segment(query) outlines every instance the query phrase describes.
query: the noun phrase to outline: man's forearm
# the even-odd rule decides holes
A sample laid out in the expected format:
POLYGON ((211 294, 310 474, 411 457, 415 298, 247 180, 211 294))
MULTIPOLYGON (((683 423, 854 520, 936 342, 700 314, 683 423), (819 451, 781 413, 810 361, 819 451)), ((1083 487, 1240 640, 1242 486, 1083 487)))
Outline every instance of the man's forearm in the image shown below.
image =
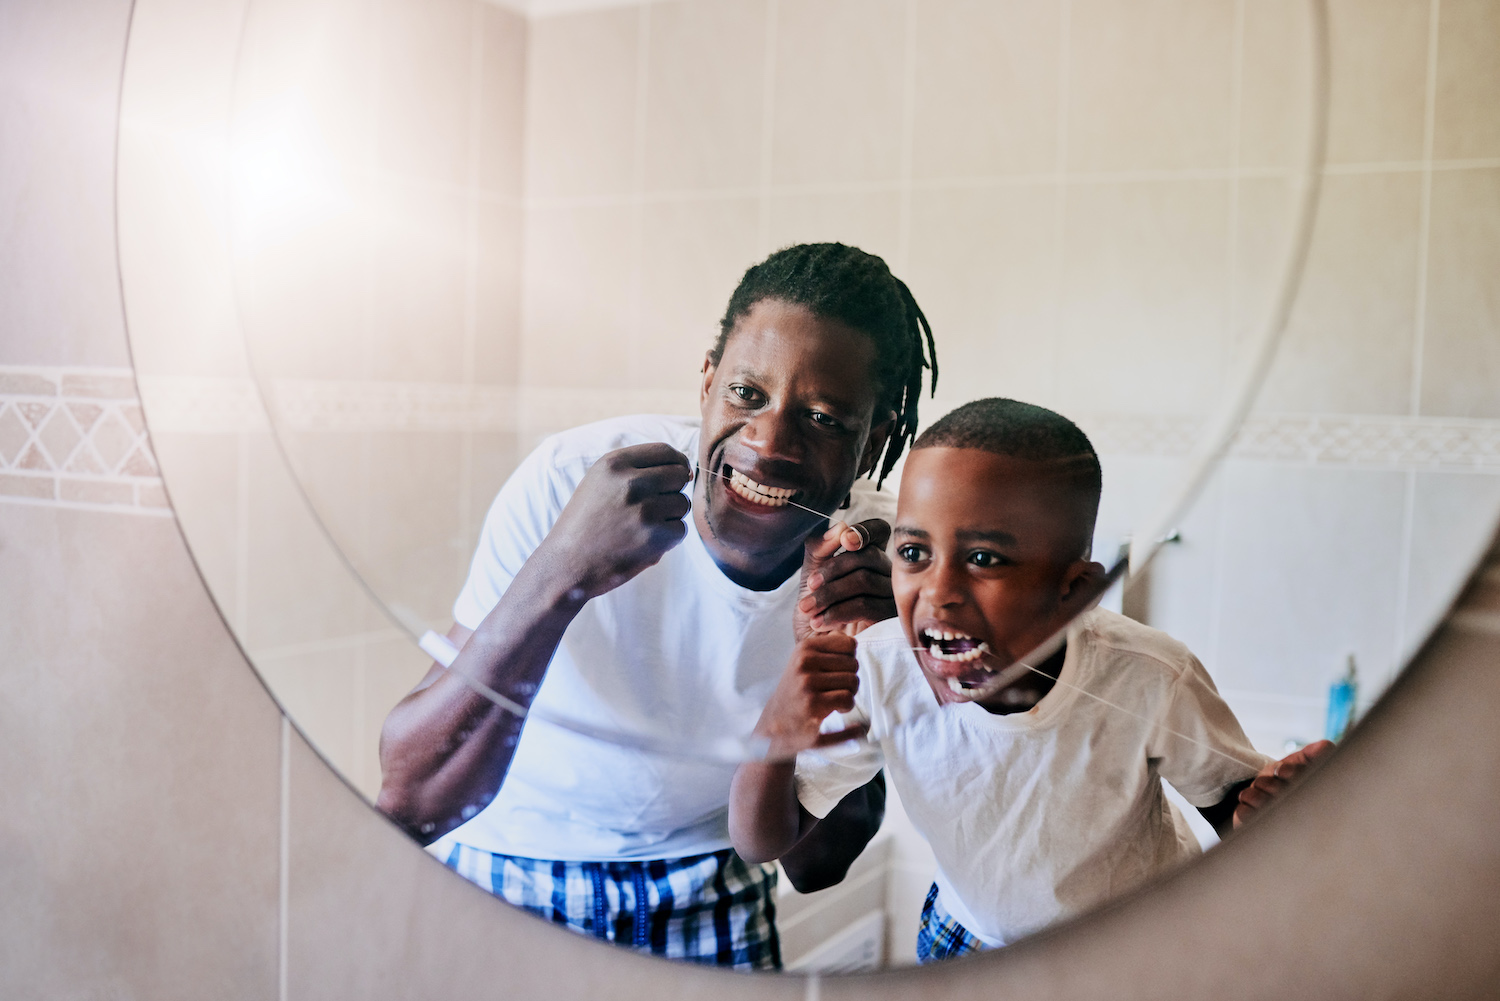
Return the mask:
POLYGON ((584 602, 571 591, 569 580, 542 561, 529 561, 447 670, 436 673, 429 682, 409 695, 388 715, 381 734, 382 785, 376 806, 422 841, 430 842, 458 825, 489 803, 498 792, 516 748, 525 719, 499 706, 465 682, 469 678, 528 708, 564 633, 584 602))

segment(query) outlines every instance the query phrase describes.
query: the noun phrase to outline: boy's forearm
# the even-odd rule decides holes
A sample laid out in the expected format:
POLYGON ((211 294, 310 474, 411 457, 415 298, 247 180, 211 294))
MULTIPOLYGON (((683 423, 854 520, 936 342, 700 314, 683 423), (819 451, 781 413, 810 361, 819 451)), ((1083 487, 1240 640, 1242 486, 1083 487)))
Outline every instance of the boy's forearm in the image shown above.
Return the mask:
POLYGON ((790 762, 776 763, 753 762, 741 765, 736 771, 731 788, 729 825, 731 838, 736 851, 743 859, 752 863, 773 861, 792 848, 817 821, 800 806, 795 789, 795 764, 790 762))

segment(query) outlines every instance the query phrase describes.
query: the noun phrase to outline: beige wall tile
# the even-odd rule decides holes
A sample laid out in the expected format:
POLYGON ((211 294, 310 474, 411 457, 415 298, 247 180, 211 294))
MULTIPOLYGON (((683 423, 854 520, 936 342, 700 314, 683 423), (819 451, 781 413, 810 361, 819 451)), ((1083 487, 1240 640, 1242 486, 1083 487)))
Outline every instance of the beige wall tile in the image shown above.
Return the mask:
POLYGON ((986 396, 1009 396, 1043 404, 1053 396, 1058 297, 1058 265, 1055 185, 1029 185, 922 191, 913 193, 909 264, 904 278, 932 326, 938 349, 942 397, 960 402, 986 396))
POLYGON ((1257 0, 1243 4, 1241 49, 1242 71, 1238 161, 1241 166, 1291 168, 1299 162, 1304 149, 1311 99, 1310 86, 1309 5, 1303 0, 1257 0))
POLYGON ((685 200, 650 204, 646 207, 642 259, 642 316, 639 352, 633 363, 633 386, 674 390, 696 387, 704 356, 715 340, 728 301, 745 270, 756 262, 758 200, 743 198, 724 200, 685 200))
POLYGON ((648 50, 644 183, 646 190, 716 189, 749 187, 759 183, 763 124, 767 3, 763 0, 678 0, 651 5, 648 50))
POLYGON ((461 517, 460 469, 463 441, 461 432, 390 431, 370 433, 370 471, 368 576, 378 595, 388 604, 398 604, 433 623, 445 622, 463 579, 470 554, 461 517))
POLYGON ((281 458, 268 436, 256 436, 251 440, 248 527, 250 557, 246 570, 248 615, 240 639, 251 648, 275 647, 364 632, 369 626, 373 609, 297 492, 281 458))
POLYGON ((1059 0, 1011 0, 1002 4, 982 0, 943 0, 921 4, 916 22, 915 113, 913 129, 912 172, 915 178, 998 175, 1049 171, 1056 167, 1061 15, 1059 0))
POLYGON ((475 382, 493 385, 515 385, 520 381, 521 329, 521 281, 524 214, 518 206, 482 198, 473 207, 477 229, 477 246, 473 359, 472 375, 475 382))
POLYGON ((376 7, 380 21, 377 120, 378 159, 381 166, 408 178, 435 183, 464 184, 468 179, 469 157, 474 154, 470 143, 471 75, 478 4, 457 0, 387 0, 376 7))
POLYGON ((461 547, 463 569, 466 574, 484 520, 498 492, 523 457, 518 434, 511 432, 484 432, 470 435, 470 490, 467 519, 464 529, 465 545, 461 547))
POLYGON ((361 654, 362 690, 362 717, 357 734, 359 760, 353 778, 356 786, 372 803, 378 793, 381 779, 378 756, 380 731, 386 716, 419 682, 432 664, 431 658, 424 654, 406 635, 367 640, 361 654))
POLYGON ((308 517, 315 519, 311 525, 360 566, 368 567, 372 500, 370 490, 371 432, 297 429, 283 424, 277 428, 277 441, 291 466, 291 472, 311 509, 308 517))
POLYGON ((1074 0, 1071 18, 1067 161, 1069 170, 1096 171, 1227 167, 1230 150, 1231 75, 1234 9, 1233 0, 1074 0))
POLYGON ((7 220, 0 256, 0 364, 78 364, 114 366, 127 364, 114 245, 114 151, 120 75, 130 4, 119 2, 95 5, 72 2, 51 7, 45 13, 17 11, 0 34, 0 118, 5 124, 7 154, 0 158, 0 212, 7 220))
POLYGON ((1442 4, 1440 18, 1433 156, 1439 159, 1500 157, 1500 116, 1495 109, 1500 102, 1500 8, 1490 0, 1447 0, 1442 4))
POLYGON ((1412 160, 1421 158, 1427 63, 1429 0, 1330 0, 1330 103, 1328 155, 1329 162, 1412 160))
MULTIPOLYGON (((1306 272, 1288 328, 1257 405, 1269 411, 1405 414, 1410 406, 1420 188, 1419 173, 1333 176, 1326 177, 1306 272)), ((1257 183, 1247 182, 1242 189, 1242 213, 1254 213, 1257 183)), ((1265 291, 1255 307, 1246 299, 1247 316, 1261 317, 1270 293, 1265 291)))
POLYGON ((1500 476, 1464 473, 1417 472, 1413 494, 1412 529, 1404 620, 1403 655, 1409 655, 1419 648, 1455 598, 1473 570, 1500 521, 1500 476))
POLYGON ((407 381, 461 381, 463 377, 467 255, 469 248, 468 214, 476 210, 473 201, 459 192, 402 186, 384 189, 381 224, 374 253, 373 280, 370 287, 370 333, 367 368, 371 378, 407 381))
POLYGON ((479 184, 485 191, 515 198, 521 194, 522 172, 522 145, 528 22, 517 14, 492 3, 478 2, 473 4, 482 38, 477 99, 478 128, 479 184))
POLYGON ((277 958, 278 714, 232 643, 208 601, 171 519, 4 505, 0 513, 0 644, 6 652, 6 698, 0 700, 0 726, 7 746, 0 758, 0 838, 6 861, 0 868, 0 994, 8 998, 218 998, 260 1001, 275 994, 277 958))
POLYGON ((894 270, 900 259, 900 195, 894 191, 843 191, 839 192, 799 194, 772 194, 769 206, 769 239, 768 252, 794 244, 809 242, 843 242, 883 258, 894 270))
POLYGON ((727 1001, 796 1001, 804 996, 805 983, 796 977, 727 976, 718 970, 650 959, 568 932, 509 907, 447 870, 343 787, 300 739, 293 739, 291 764, 288 998, 327 1001, 381 997, 477 997, 502 992, 509 997, 616 997, 684 1001, 709 995, 727 1001), (507 960, 502 971, 491 961, 501 943, 507 960))
POLYGON ((783 0, 777 9, 775 100, 773 118, 773 181, 792 184, 895 179, 900 173, 905 45, 905 9, 900 0, 783 0))
POLYGON ((170 502, 191 550, 192 557, 221 613, 233 622, 238 605, 239 495, 240 437, 236 435, 153 432, 152 446, 160 462, 171 471, 170 502))
POLYGON ((1432 179, 1432 202, 1426 324, 1423 346, 1421 409, 1423 414, 1500 418, 1500 284, 1495 277, 1500 274, 1500 169, 1435 173, 1432 179))
POLYGON ((526 99, 526 191, 532 197, 605 194, 632 190, 634 174, 639 15, 635 8, 620 8, 547 18, 532 22, 529 35, 526 99))
POLYGON ((291 651, 251 650, 256 669, 287 715, 324 758, 344 776, 352 778, 362 759, 355 738, 356 728, 362 717, 358 640, 352 637, 346 642, 312 649, 291 651))
POLYGON ((1215 398, 1226 366, 1227 240, 1228 183, 1216 180, 1074 185, 1068 191, 1062 325, 1058 349, 1058 405, 1066 412, 1205 413, 1215 398))
POLYGON ((528 209, 522 319, 523 338, 522 361, 523 384, 545 386, 605 386, 617 380, 621 372, 629 371, 634 333, 634 236, 631 207, 623 206, 538 208, 528 209))
POLYGON ((1342 674, 1347 654, 1355 652, 1366 685, 1387 676, 1393 661, 1400 554, 1396 545, 1379 545, 1377 540, 1401 538, 1405 492, 1405 474, 1341 469, 1296 469, 1260 463, 1231 461, 1224 469, 1224 558, 1226 570, 1220 601, 1220 646, 1213 676, 1221 688, 1322 700, 1329 684, 1342 674))

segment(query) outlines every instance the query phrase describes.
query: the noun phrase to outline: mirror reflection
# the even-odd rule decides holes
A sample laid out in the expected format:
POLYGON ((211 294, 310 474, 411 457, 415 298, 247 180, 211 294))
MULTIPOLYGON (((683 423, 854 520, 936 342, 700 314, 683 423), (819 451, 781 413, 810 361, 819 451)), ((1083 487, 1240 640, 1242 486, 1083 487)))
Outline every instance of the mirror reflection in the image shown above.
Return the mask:
POLYGON ((1193 441, 1243 365, 1293 224, 1306 78, 1306 16, 1296 7, 1227 3, 1191 15, 1052 3, 880 5, 692 0, 526 17, 488 4, 294 4, 257 0, 245 25, 234 124, 236 283, 248 352, 282 452, 329 537, 403 632, 446 636, 458 651, 448 672, 364 620, 353 698, 327 685, 326 650, 289 644, 255 660, 299 720, 340 719, 324 750, 440 859, 506 900, 588 934, 661 955, 747 968, 849 969, 953 955, 1009 942, 1168 870, 1260 806, 1320 750, 1328 706, 1367 706, 1437 614, 1500 502, 1493 479, 1416 468, 1399 444, 1426 425, 1370 421, 1416 380, 1462 387, 1462 366, 1350 366, 1350 348, 1369 343, 1416 358, 1416 254, 1364 250, 1414 243, 1422 181, 1333 130, 1344 173, 1330 177, 1305 293, 1256 418, 1151 571, 1076 620, 1106 570, 1172 491, 1193 441), (1064 625, 1065 643, 1014 675, 1005 668, 1064 625), (1285 758, 1283 773, 1244 787, 1264 766, 1285 758), (1092 833, 1058 851, 1059 830, 1092 833), (829 519, 862 529, 823 536, 829 519))

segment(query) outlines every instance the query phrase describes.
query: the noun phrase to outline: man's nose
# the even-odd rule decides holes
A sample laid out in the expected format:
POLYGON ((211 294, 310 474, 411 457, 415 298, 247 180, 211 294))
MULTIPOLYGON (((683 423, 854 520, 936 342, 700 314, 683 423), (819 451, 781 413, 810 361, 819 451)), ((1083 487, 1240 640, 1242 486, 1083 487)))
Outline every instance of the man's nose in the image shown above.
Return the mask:
POLYGON ((802 444, 792 416, 779 408, 767 407, 756 413, 744 427, 740 435, 741 443, 756 452, 760 461, 780 461, 797 462, 803 459, 802 444))

